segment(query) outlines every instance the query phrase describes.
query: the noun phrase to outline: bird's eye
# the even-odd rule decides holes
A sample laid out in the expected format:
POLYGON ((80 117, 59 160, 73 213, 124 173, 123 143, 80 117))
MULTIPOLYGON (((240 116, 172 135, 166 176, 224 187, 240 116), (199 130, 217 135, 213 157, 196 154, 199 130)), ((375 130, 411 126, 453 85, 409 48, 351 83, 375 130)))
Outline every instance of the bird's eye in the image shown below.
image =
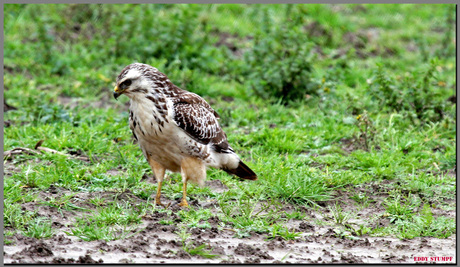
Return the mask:
POLYGON ((125 88, 131 85, 132 84, 132 80, 128 79, 129 80, 126 80, 120 84, 120 88, 124 89, 125 88))

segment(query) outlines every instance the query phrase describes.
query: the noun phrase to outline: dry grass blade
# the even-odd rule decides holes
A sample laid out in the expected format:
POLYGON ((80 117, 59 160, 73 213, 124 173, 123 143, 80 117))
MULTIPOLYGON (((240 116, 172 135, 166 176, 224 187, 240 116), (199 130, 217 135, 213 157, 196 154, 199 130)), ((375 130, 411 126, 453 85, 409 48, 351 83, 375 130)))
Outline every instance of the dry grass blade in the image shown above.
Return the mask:
POLYGON ((32 155, 33 154, 37 154, 38 152, 34 150, 29 148, 18 147, 11 150, 5 151, 4 152, 4 159, 8 159, 14 157, 12 156, 22 154, 24 153, 32 155))
POLYGON ((4 160, 6 159, 10 159, 15 155, 23 154, 25 153, 30 155, 34 155, 39 153, 39 151, 44 151, 50 153, 62 155, 68 157, 88 162, 92 161, 88 158, 90 157, 82 156, 76 156, 65 153, 49 148, 40 146, 43 142, 45 140, 42 140, 38 141, 34 148, 35 148, 35 150, 33 149, 21 147, 16 148, 4 152, 4 160))

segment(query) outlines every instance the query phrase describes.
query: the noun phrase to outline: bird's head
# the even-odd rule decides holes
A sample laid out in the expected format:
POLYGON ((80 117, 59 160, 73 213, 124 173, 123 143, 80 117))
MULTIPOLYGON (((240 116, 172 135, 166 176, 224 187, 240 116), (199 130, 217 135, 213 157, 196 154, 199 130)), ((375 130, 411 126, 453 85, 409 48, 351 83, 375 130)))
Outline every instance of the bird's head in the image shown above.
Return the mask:
MULTIPOLYGON (((140 63, 134 63, 125 67, 121 72, 117 78, 116 85, 113 94, 116 100, 122 93, 131 98, 134 98, 139 95, 144 95, 154 88, 160 88, 159 84, 160 85, 166 85, 165 82, 169 81, 166 76, 155 68, 149 65, 140 63)), ((166 86, 161 86, 162 89, 166 86)))

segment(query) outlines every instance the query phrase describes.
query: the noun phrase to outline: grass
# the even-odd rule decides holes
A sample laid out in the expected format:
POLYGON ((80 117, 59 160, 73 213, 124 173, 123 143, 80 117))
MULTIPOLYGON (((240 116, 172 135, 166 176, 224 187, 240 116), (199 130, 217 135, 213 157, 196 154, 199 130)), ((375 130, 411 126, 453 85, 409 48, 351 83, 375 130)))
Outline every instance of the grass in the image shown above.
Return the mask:
POLYGON ((49 238, 53 236, 54 232, 51 221, 45 218, 38 217, 33 221, 29 222, 27 229, 22 233, 26 236, 27 236, 39 239, 42 238, 49 238))
POLYGON ((182 249, 187 253, 192 256, 196 255, 205 258, 211 259, 215 258, 220 257, 220 255, 214 254, 211 253, 213 249, 207 249, 207 245, 205 244, 198 245, 194 245, 194 241, 190 241, 191 234, 187 232, 187 227, 182 226, 180 231, 176 232, 182 243, 182 249))
MULTIPOLYGON (((232 229, 236 237, 243 238, 256 233, 292 240, 301 235, 289 225, 292 220, 307 220, 300 207, 321 213, 332 212, 321 220, 310 220, 318 225, 334 225, 339 236, 396 236, 402 238, 425 236, 445 238, 457 233, 453 217, 437 215, 433 210, 448 212, 455 208, 456 173, 456 106, 449 99, 455 92, 455 29, 452 22, 456 11, 453 5, 233 5, 82 5, 74 4, 34 5, 5 4, 4 82, 6 102, 17 109, 5 112, 4 151, 19 147, 32 148, 42 139, 41 145, 64 153, 19 154, 4 160, 5 166, 15 166, 4 178, 4 222, 8 236, 18 233, 38 238, 47 238, 53 234, 53 226, 33 212, 21 208, 26 204, 35 203, 75 215, 67 233, 86 241, 123 239, 133 234, 145 216, 163 210, 150 204, 157 185, 141 180, 144 175, 153 175, 138 146, 133 141, 127 122, 126 98, 110 99, 115 77, 124 66, 135 61, 151 64, 167 74, 176 85, 202 95, 221 116, 221 123, 233 148, 260 177, 257 182, 237 181, 221 171, 209 170, 208 177, 219 180, 229 189, 221 194, 205 187, 188 186, 188 196, 203 203, 211 200, 218 204, 215 210, 193 208, 177 212, 184 229, 212 227, 207 220, 213 216, 219 217, 221 229, 232 229), (296 83, 296 58, 292 51, 306 53, 302 68, 308 68, 308 92, 296 83), (279 66, 269 61, 253 59, 270 53, 272 48, 287 58, 279 66), (281 42, 275 25, 291 24, 291 37, 281 42), (39 197, 41 192, 47 192, 51 186, 69 192, 64 196, 39 197), (352 209, 375 209, 374 218, 360 218, 352 209), (96 195, 80 202, 75 199, 76 194, 96 194, 113 193, 114 199, 96 195), (372 226, 373 220, 389 220, 389 225, 382 227, 372 226), (296 94, 283 94, 283 88, 290 87, 296 94), (295 46, 296 39, 307 44, 306 48, 295 46), (295 211, 282 210, 287 205, 295 206, 295 211), (156 21, 142 19, 153 15, 156 21), (129 195, 128 199, 117 199, 122 195, 129 195)), ((181 196, 180 174, 169 174, 162 191, 165 198, 173 200, 181 196)), ((212 256, 205 246, 184 243, 184 250, 191 255, 212 256)), ((177 224, 170 214, 161 220, 161 224, 177 224)))
POLYGON ((288 227, 279 225, 274 225, 270 234, 267 239, 269 240, 271 239, 275 239, 276 237, 280 237, 286 240, 294 240, 300 237, 301 233, 297 232, 294 230, 289 230, 288 227))

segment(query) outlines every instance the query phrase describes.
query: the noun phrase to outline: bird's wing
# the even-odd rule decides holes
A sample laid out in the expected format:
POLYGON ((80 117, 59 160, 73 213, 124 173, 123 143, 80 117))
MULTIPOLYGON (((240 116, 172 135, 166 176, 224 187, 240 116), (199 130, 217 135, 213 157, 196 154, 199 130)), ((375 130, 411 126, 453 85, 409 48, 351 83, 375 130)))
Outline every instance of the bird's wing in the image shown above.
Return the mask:
POLYGON ((189 93, 174 104, 174 120, 177 125, 196 141, 206 145, 211 143, 215 151, 220 152, 234 151, 229 146, 226 135, 221 128, 218 122, 218 114, 200 97, 194 97, 198 95, 191 93, 189 93))

